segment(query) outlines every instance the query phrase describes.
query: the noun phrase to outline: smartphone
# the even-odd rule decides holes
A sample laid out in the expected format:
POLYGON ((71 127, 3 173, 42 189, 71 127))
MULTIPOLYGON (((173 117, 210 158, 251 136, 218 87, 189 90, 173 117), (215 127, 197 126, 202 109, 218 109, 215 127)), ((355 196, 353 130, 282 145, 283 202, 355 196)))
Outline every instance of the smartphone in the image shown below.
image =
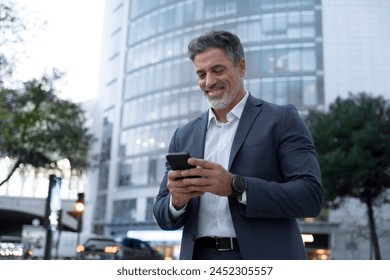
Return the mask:
POLYGON ((188 164, 187 160, 191 157, 189 153, 187 152, 177 152, 175 153, 168 153, 166 156, 166 158, 168 162, 172 169, 173 170, 183 170, 193 168, 197 167, 189 164, 188 164))

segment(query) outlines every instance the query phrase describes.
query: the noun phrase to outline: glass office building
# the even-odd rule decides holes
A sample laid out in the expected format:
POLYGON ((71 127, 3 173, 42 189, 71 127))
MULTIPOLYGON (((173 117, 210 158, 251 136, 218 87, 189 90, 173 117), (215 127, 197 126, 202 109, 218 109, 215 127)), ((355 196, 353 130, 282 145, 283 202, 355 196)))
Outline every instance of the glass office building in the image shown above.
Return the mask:
POLYGON ((324 110, 326 106, 324 59, 323 16, 325 1, 315 0, 106 0, 105 34, 103 40, 100 89, 95 119, 95 135, 99 139, 94 151, 100 155, 97 169, 91 171, 91 181, 96 187, 92 195, 94 210, 92 225, 95 233, 119 236, 124 235, 129 231, 158 229, 152 213, 152 207, 165 167, 165 157, 170 139, 175 129, 207 110, 207 103, 197 85, 197 77, 192 64, 186 54, 187 43, 194 37, 209 29, 225 29, 237 34, 240 38, 245 49, 247 68, 245 83, 247 89, 252 95, 277 104, 294 104, 304 116, 310 109, 324 110))

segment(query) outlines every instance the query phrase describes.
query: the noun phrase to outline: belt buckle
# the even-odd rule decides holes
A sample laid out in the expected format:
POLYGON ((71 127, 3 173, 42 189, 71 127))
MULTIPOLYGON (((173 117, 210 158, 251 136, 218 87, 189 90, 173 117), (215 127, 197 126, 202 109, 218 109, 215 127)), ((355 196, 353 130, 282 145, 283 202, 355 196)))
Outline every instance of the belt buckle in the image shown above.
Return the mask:
POLYGON ((228 251, 233 250, 234 246, 233 242, 233 238, 230 237, 229 239, 230 241, 230 248, 219 248, 219 246, 218 239, 220 238, 215 237, 216 246, 216 250, 221 252, 224 251, 228 251))

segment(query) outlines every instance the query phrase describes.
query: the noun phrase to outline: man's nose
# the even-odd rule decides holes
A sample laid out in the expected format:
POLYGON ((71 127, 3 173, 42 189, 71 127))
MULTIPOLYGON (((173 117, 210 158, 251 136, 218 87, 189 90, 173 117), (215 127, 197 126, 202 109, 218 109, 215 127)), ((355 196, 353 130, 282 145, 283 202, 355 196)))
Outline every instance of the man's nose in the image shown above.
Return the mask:
POLYGON ((216 81, 215 76, 211 74, 208 74, 206 77, 206 88, 211 88, 215 85, 216 81))

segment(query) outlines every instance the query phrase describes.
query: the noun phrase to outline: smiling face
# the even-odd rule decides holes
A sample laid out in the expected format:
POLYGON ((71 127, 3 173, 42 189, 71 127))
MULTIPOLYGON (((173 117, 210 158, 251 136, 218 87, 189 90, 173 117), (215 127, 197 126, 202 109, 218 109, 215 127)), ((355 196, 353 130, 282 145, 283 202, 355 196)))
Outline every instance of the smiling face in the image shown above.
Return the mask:
POLYGON ((194 64, 199 80, 198 82, 201 89, 204 93, 215 113, 217 117, 225 115, 242 99, 245 94, 245 90, 243 82, 243 78, 245 74, 245 60, 241 59, 237 64, 234 64, 231 58, 221 48, 210 48, 205 51, 196 55, 194 59, 194 64))

